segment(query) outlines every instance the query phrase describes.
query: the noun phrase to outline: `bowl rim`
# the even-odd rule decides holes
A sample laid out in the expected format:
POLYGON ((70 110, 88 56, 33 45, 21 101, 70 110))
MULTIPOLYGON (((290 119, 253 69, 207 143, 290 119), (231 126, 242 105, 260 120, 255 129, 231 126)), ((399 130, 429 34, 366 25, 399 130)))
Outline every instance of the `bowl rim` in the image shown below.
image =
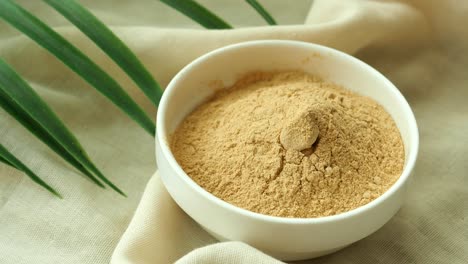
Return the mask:
POLYGON ((199 57, 188 64, 173 77, 164 92, 159 105, 157 113, 156 143, 159 143, 162 152, 169 164, 183 181, 196 191, 195 192, 225 209, 244 216, 267 222, 295 224, 312 224, 333 222, 353 217, 368 211, 384 201, 391 196, 405 184, 412 172, 416 162, 419 148, 419 133, 415 117, 408 103, 396 86, 377 70, 360 60, 350 55, 335 49, 317 44, 307 42, 290 40, 254 40, 229 45, 218 48, 199 57), (386 87, 395 95, 403 108, 406 117, 410 124, 409 128, 410 140, 409 144, 411 151, 408 152, 407 161, 400 176, 396 182, 381 195, 367 204, 339 214, 329 216, 309 218, 295 218, 274 216, 257 213, 238 207, 219 198, 209 192, 200 186, 186 174, 174 157, 166 139, 169 138, 166 132, 165 119, 165 113, 172 97, 172 93, 178 83, 185 75, 204 61, 230 50, 248 48, 254 46, 266 46, 283 46, 309 48, 320 54, 327 53, 340 56, 365 69, 378 77, 386 87))

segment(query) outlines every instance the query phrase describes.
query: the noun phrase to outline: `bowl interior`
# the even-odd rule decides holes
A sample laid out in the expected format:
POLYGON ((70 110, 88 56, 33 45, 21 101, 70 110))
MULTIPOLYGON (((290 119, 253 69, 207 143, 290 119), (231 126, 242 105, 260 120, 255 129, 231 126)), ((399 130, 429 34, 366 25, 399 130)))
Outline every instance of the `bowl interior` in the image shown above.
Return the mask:
POLYGON ((232 85, 241 76, 252 71, 267 71, 300 70, 333 82, 358 93, 372 98, 382 105, 393 118, 401 134, 405 150, 405 166, 401 177, 392 188, 396 188, 404 182, 409 175, 416 160, 418 144, 418 132, 414 116, 408 104, 396 87, 381 74, 366 64, 353 57, 338 51, 318 45, 308 43, 292 41, 253 41, 229 46, 209 53, 192 62, 174 77, 164 94, 158 111, 157 126, 158 136, 163 149, 167 150, 170 159, 174 159, 169 146, 168 137, 177 127, 184 118, 218 89, 232 85))

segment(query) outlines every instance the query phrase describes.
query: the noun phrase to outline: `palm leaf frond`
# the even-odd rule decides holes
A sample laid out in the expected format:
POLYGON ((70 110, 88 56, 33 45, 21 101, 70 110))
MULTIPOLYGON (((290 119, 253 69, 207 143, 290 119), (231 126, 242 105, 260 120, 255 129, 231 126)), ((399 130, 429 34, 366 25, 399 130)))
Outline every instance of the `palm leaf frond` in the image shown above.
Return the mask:
POLYGON ((246 0, 247 3, 256 10, 258 14, 260 14, 269 25, 277 25, 276 21, 274 19, 259 2, 255 0, 246 0))
POLYGON ((162 2, 180 12, 206 28, 209 29, 230 29, 233 27, 227 23, 209 10, 195 1, 191 0, 159 0, 162 2))
POLYGON ((125 194, 104 176, 91 161, 86 153, 78 141, 49 107, 29 85, 11 68, 0 58, 0 89, 3 93, 3 97, 14 102, 13 106, 22 107, 17 112, 27 115, 43 128, 43 132, 47 133, 81 164, 88 170, 92 172, 105 183, 113 189, 123 195, 125 194))
POLYGON ((104 185, 92 174, 72 155, 53 137, 38 123, 25 112, 20 106, 5 93, 0 88, 0 106, 34 135, 65 160, 74 167, 80 171, 99 186, 104 188, 104 185))
POLYGON ((71 22, 98 45, 109 57, 115 61, 120 68, 126 72, 147 96, 151 100, 155 106, 158 106, 162 93, 162 89, 148 71, 131 51, 111 30, 100 21, 89 11, 74 0, 43 0, 55 9, 71 22))
POLYGON ((0 157, 0 162, 1 162, 10 166, 14 168, 16 168, 14 165, 7 160, 5 159, 1 156, 0 157))
POLYGON ((113 102, 117 106, 126 113, 149 133, 154 136, 155 129, 155 125, 147 115, 131 98, 116 81, 90 59, 56 32, 26 10, 9 0, 0 0, 0 17, 25 34, 50 52, 59 59, 66 65, 113 102))
POLYGON ((33 181, 49 191, 49 192, 58 197, 62 199, 62 196, 53 188, 46 183, 38 176, 33 172, 24 164, 19 160, 11 153, 1 144, 0 145, 0 161, 1 161, 24 172, 33 181))

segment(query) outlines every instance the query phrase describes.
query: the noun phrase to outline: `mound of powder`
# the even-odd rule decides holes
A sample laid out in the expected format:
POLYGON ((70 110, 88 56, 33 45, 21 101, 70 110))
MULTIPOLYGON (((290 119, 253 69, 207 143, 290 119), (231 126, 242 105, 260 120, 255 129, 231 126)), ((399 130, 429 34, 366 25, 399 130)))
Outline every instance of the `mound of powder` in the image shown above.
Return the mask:
POLYGON ((172 136, 172 150, 178 163, 195 182, 212 194, 233 205, 263 214, 285 217, 298 217, 302 218, 327 216, 345 212, 368 203, 382 194, 397 180, 402 171, 404 162, 404 149, 398 129, 389 114, 373 100, 301 72, 281 72, 277 73, 251 73, 242 78, 231 87, 218 92, 206 102, 197 107, 179 126, 172 136))

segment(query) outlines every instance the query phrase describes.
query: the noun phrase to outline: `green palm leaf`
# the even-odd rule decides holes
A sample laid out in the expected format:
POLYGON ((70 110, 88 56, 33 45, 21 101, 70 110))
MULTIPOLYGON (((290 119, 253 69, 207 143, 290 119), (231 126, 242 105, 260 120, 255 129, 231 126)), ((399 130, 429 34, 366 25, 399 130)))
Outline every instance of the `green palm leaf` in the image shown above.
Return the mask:
POLYGON ((56 196, 60 198, 62 198, 62 196, 53 188, 46 183, 39 177, 34 173, 11 153, 1 144, 0 145, 0 161, 1 161, 24 172, 30 178, 36 183, 43 187, 56 196))
POLYGON ((124 193, 104 176, 91 161, 77 140, 48 106, 30 86, 11 68, 0 58, 0 90, 10 98, 17 106, 21 107, 21 112, 26 114, 38 124, 66 150, 71 155, 78 161, 88 170, 94 173, 96 176, 113 189, 123 195, 124 193))
POLYGON ((7 160, 5 159, 1 156, 0 157, 0 162, 2 162, 12 167, 16 168, 14 165, 7 160))
POLYGON ((74 0, 43 0, 55 9, 70 21, 92 40, 117 63, 120 68, 126 72, 141 89, 153 103, 156 106, 158 106, 162 93, 162 89, 138 59, 124 43, 107 27, 91 13, 74 0))
POLYGON ((34 135, 59 155, 73 166, 80 171, 94 182, 101 187, 105 186, 92 174, 76 159, 54 138, 38 123, 32 118, 22 109, 20 105, 16 104, 9 96, 0 89, 0 106, 13 117, 18 121, 34 135))
POLYGON ((206 28, 211 29, 230 29, 233 27, 227 23, 223 20, 195 1, 191 0, 160 0, 160 1, 182 13, 193 20, 206 28))
POLYGON ((46 49, 59 59, 104 95, 112 101, 115 105, 119 107, 146 130, 149 133, 154 136, 155 129, 155 125, 146 114, 131 98, 120 86, 117 82, 79 50, 53 30, 21 7, 9 0, 0 0, 0 16, 9 23, 28 36, 46 49))
POLYGON ((273 18, 264 8, 258 1, 254 0, 246 0, 246 2, 252 6, 264 19, 269 25, 277 25, 276 21, 273 18))

